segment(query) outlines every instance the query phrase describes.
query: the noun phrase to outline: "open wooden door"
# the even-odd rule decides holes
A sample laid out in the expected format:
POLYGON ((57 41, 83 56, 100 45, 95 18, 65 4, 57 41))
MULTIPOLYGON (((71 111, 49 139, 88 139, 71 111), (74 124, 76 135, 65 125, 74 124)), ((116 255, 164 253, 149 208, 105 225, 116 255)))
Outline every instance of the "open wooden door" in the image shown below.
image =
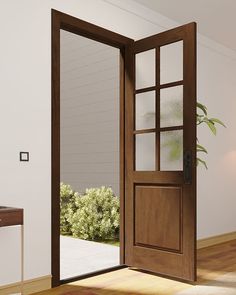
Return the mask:
MULTIPOLYGON (((125 263, 130 266, 189 281, 196 281, 196 23, 192 23, 134 42, 134 46, 126 54, 133 60, 133 65, 128 64, 127 69, 136 69, 127 74, 126 81, 127 98, 133 90, 132 99, 126 100, 126 113, 125 162, 126 166, 125 183, 126 188, 125 199, 125 263)), ((129 57, 125 61, 130 63, 129 57)))

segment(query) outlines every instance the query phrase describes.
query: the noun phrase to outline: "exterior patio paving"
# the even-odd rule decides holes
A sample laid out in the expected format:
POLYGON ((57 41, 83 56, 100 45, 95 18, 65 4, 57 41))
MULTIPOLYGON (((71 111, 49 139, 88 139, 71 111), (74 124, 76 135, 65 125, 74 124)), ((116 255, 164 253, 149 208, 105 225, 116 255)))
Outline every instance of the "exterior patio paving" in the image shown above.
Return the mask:
POLYGON ((70 237, 61 236, 60 239, 61 244, 60 246, 61 258, 60 256, 61 272, 61 279, 71 278, 72 277, 81 275, 111 267, 119 265, 119 247, 90 241, 88 241, 70 237))

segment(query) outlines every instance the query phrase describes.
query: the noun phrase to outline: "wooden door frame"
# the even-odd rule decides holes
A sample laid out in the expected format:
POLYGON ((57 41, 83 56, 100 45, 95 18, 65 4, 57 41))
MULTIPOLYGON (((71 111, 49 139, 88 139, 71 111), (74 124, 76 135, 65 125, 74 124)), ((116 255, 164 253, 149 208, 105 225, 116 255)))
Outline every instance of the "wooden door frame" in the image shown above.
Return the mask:
MULTIPOLYGON (((69 32, 89 38, 116 48, 120 49, 120 264, 123 265, 125 261, 124 244, 125 246, 125 216, 124 212, 125 208, 125 101, 128 96, 133 95, 132 90, 132 78, 133 74, 132 63, 125 61, 130 54, 134 41, 126 37, 89 23, 53 9, 51 10, 52 27, 52 62, 51 66, 52 70, 51 83, 51 167, 51 256, 52 286, 54 287, 66 282, 77 280, 82 277, 76 277, 61 281, 60 278, 60 194, 60 30, 62 29, 69 32)), ((93 275, 101 273, 101 271, 90 274, 93 275)))

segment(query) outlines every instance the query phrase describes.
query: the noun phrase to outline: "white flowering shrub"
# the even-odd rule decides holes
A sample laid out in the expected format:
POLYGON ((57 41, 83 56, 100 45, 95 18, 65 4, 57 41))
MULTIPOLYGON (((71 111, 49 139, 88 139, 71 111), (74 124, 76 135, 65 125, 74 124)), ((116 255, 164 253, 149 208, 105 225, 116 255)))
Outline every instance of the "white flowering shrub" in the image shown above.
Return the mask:
POLYGON ((71 226, 71 231, 73 236, 83 239, 90 240, 97 240, 114 239, 118 238, 119 234, 119 198, 114 195, 111 188, 103 186, 99 188, 91 188, 86 190, 85 194, 75 197, 75 202, 76 212, 71 206, 68 210, 69 214, 67 212, 67 219, 71 226))
POLYGON ((75 198, 79 197, 78 193, 73 191, 70 185, 69 185, 62 183, 60 185, 60 233, 63 235, 71 235, 72 233, 71 228, 71 224, 68 219, 69 219, 71 213, 76 211, 75 202, 75 198))

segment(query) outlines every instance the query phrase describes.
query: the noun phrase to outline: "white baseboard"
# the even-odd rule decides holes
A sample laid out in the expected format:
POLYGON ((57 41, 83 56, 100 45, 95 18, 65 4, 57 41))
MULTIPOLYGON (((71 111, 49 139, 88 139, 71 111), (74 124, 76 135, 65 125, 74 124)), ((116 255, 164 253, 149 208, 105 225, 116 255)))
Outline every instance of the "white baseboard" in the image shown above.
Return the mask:
MULTIPOLYGON (((42 277, 24 281, 23 288, 23 294, 26 295, 32 294, 36 292, 38 292, 52 288, 51 287, 51 275, 47 275, 49 276, 44 276, 42 277)), ((15 283, 3 286, 0 286, 0 295, 5 295, 16 294, 21 292, 21 282, 16 282, 18 283, 15 283)))

